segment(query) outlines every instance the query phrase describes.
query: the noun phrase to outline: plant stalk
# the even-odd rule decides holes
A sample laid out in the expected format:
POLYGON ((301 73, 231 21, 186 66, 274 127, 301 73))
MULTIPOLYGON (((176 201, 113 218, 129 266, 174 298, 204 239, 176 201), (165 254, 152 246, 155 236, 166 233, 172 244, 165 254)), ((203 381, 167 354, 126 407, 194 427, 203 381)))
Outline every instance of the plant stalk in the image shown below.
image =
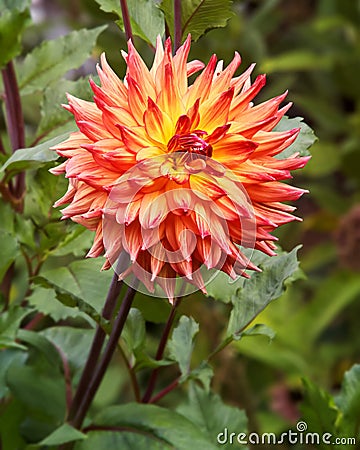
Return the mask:
MULTIPOLYGON (((77 413, 83 399, 86 391, 91 381, 92 376, 99 359, 106 335, 103 329, 98 324, 89 354, 76 392, 71 405, 68 416, 68 419, 71 423, 77 413)), ((112 317, 123 283, 122 281, 118 281, 118 277, 117 273, 114 273, 107 296, 103 310, 102 315, 104 319, 108 320, 112 317)))
POLYGON ((111 360, 127 318, 134 298, 137 291, 134 287, 129 287, 120 307, 118 314, 114 323, 113 328, 101 359, 95 370, 90 382, 85 391, 75 415, 73 419, 70 423, 76 428, 80 428, 93 399, 98 389, 111 360))
POLYGON ((127 41, 130 40, 133 42, 133 37, 131 24, 129 12, 127 2, 126 0, 120 0, 120 3, 122 14, 126 38, 127 41))
MULTIPOLYGON (((157 351, 155 359, 158 361, 162 359, 169 336, 173 325, 174 320, 176 316, 177 309, 181 301, 181 298, 176 298, 171 310, 163 332, 157 351)), ((142 403, 148 403, 152 396, 155 386, 158 374, 159 369, 157 366, 152 372, 149 381, 147 389, 142 399, 142 403)))
MULTIPOLYGON (((5 99, 5 106, 8 132, 13 152, 20 148, 25 148, 25 129, 21 101, 14 65, 11 60, 2 70, 2 75, 4 87, 5 99)), ((17 175, 15 185, 13 189, 13 193, 17 199, 22 198, 25 191, 25 173, 23 171, 17 175)))
POLYGON ((180 46, 181 45, 182 33, 181 12, 182 14, 181 7, 181 0, 174 0, 174 54, 180 46))

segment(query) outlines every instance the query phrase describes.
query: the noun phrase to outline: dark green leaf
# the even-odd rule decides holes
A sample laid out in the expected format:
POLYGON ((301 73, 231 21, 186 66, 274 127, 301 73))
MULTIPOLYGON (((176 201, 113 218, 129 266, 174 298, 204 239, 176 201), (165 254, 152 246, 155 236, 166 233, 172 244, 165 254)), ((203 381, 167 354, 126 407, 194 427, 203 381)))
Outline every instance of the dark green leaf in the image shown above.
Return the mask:
POLYGON ((140 311, 135 308, 131 308, 125 324, 124 329, 122 333, 122 337, 125 341, 129 350, 133 352, 142 349, 145 345, 146 334, 145 323, 144 319, 140 311))
POLYGON ((76 444, 74 450, 107 450, 111 449, 132 450, 144 450, 142 449, 151 450, 174 450, 173 446, 156 437, 143 432, 141 433, 133 432, 124 430, 120 432, 110 431, 91 431, 87 433, 87 439, 76 444))
POLYGON ((30 3, 29 1, 16 1, 15 3, 8 1, 5 5, 3 1, 0 5, 0 68, 5 65, 21 52, 21 36, 26 27, 30 22, 30 15, 28 7, 30 3), (9 8, 8 3, 13 3, 9 8))
MULTIPOLYGON (((194 41, 198 40, 200 37, 208 31, 215 28, 225 27, 228 21, 233 15, 231 8, 231 1, 227 0, 182 0, 181 4, 182 12, 182 37, 185 38, 190 33, 194 41)), ((174 36, 174 8, 172 0, 163 0, 160 7, 163 11, 172 36, 174 36)))
POLYGON ((104 327, 106 327, 106 322, 102 318, 99 312, 88 303, 81 298, 75 295, 71 291, 61 288, 57 284, 50 281, 46 278, 41 276, 38 276, 33 279, 34 283, 39 285, 45 288, 54 290, 56 295, 56 299, 60 301, 65 306, 73 308, 78 308, 82 312, 86 314, 96 322, 100 324, 104 327))
POLYGON ((53 290, 37 286, 32 292, 28 298, 29 305, 33 306, 37 311, 42 313, 47 316, 51 317, 55 322, 69 318, 83 317, 84 319, 89 320, 88 316, 79 310, 79 308, 75 307, 66 306, 57 299, 56 292, 53 290))
POLYGON ((25 351, 15 348, 10 348, 6 349, 2 349, 0 352, 0 399, 2 399, 7 395, 9 391, 6 382, 6 373, 11 364, 15 363, 21 365, 25 362, 27 355, 25 351))
POLYGON ((19 328, 23 319, 30 314, 34 310, 27 308, 23 308, 18 306, 10 309, 4 312, 0 316, 0 347, 10 347, 25 348, 19 344, 15 341, 17 334, 19 328))
POLYGON ((240 338, 247 336, 256 336, 260 335, 268 337, 271 342, 274 338, 276 334, 274 330, 266 325, 258 323, 259 324, 256 324, 252 327, 246 330, 238 336, 235 336, 235 339, 240 338))
MULTIPOLYGON (((97 426, 118 427, 130 429, 134 433, 144 434, 155 441, 160 442, 164 449, 168 447, 178 450, 187 450, 191 448, 199 450, 211 450, 215 448, 214 441, 206 439, 199 427, 180 414, 154 405, 132 403, 124 405, 109 407, 95 417, 94 422, 97 426)), ((88 441, 84 441, 75 450, 80 450, 91 449, 86 446, 88 441)), ((133 448, 143 448, 134 446, 133 448)), ((91 447, 94 449, 99 447, 91 447)))
POLYGON ((78 68, 90 55, 99 34, 106 29, 106 25, 89 30, 83 29, 78 31, 74 31, 67 35, 51 41, 45 41, 41 46, 34 49, 17 68, 19 84, 19 87, 23 95, 39 91, 44 91, 47 86, 52 82, 57 80, 69 70, 78 68))
MULTIPOLYGON (((157 35, 163 36, 165 30, 164 19, 163 15, 161 11, 153 0, 128 0, 127 2, 133 34, 140 37, 147 42, 155 46, 157 35)), ((120 2, 116 0, 95 0, 103 11, 117 14, 119 18, 117 22, 121 29, 124 30, 120 2)))
POLYGON ((315 135, 313 130, 304 122, 303 123, 303 118, 299 117, 289 119, 286 115, 283 118, 273 131, 285 131, 290 130, 296 128, 300 128, 300 132, 295 142, 278 155, 277 154, 275 158, 282 159, 289 157, 295 153, 299 153, 301 157, 310 155, 309 148, 316 142, 317 138, 315 135))
MULTIPOLYGON (((239 276, 235 281, 223 272, 219 271, 211 281, 206 285, 207 295, 212 296, 215 300, 219 300, 225 303, 230 303, 237 290, 243 286, 245 279, 246 278, 239 276)), ((259 251, 255 250, 242 249, 243 254, 250 259, 253 264, 257 265, 261 264, 270 257, 259 251)))
POLYGON ((74 428, 70 424, 65 423, 59 427, 48 436, 36 445, 43 446, 55 446, 74 441, 83 440, 87 438, 86 434, 85 434, 74 428))
POLYGON ((63 352, 70 367, 73 372, 76 372, 81 370, 85 364, 94 334, 94 329, 83 329, 66 326, 58 326, 49 328, 41 332, 44 336, 63 352))
POLYGON ((1 254, 0 265, 0 281, 2 280, 6 272, 17 256, 18 255, 19 247, 17 240, 15 237, 6 231, 0 229, 1 254))
MULTIPOLYGON (((304 388, 304 399, 301 405, 302 416, 302 420, 306 422, 309 427, 309 432, 316 432, 320 434, 333 430, 339 412, 335 406, 333 398, 326 392, 321 389, 309 380, 305 379, 303 380, 304 388)), ((321 448, 328 448, 324 444, 321 448)))
POLYGON ((335 400, 336 403, 342 413, 342 417, 340 425, 340 429, 345 433, 352 433, 359 432, 360 404, 360 364, 356 364, 349 370, 345 373, 340 394, 335 400))
POLYGON ((187 379, 200 381, 202 385, 207 392, 210 388, 210 384, 214 375, 214 371, 213 369, 207 362, 203 361, 199 366, 191 371, 188 376, 187 379))
POLYGON ((44 164, 58 159, 58 154, 49 148, 61 142, 67 138, 69 134, 64 134, 30 148, 20 149, 15 152, 5 163, 1 168, 0 172, 6 172, 6 177, 10 177, 18 173, 31 168, 39 167, 44 164))
POLYGON ((192 317, 182 316, 180 319, 179 323, 172 333, 172 336, 168 343, 168 348, 171 356, 174 360, 178 362, 182 375, 185 376, 187 375, 190 369, 191 355, 192 355, 194 338, 199 330, 199 326, 192 317))
POLYGON ((74 297, 74 303, 76 303, 75 298, 80 299, 100 314, 103 307, 107 292, 113 275, 112 271, 100 271, 103 261, 100 259, 87 259, 76 261, 68 265, 68 266, 46 271, 41 274, 43 278, 53 285, 57 292, 63 291, 74 297))
MULTIPOLYGON (((245 412, 223 403, 220 397, 212 392, 207 392, 192 382, 189 392, 189 403, 179 406, 178 411, 198 426, 204 433, 208 437, 209 441, 214 443, 218 442, 218 446, 229 450, 233 448, 235 444, 225 443, 225 433, 229 434, 233 432, 237 433, 246 432, 247 428, 247 420, 245 412)), ((238 445, 235 448, 246 448, 238 445)))
POLYGON ((67 102, 66 93, 68 93, 84 100, 92 100, 93 96, 88 79, 81 78, 80 80, 74 81, 62 79, 50 84, 45 90, 43 100, 41 106, 41 118, 36 135, 40 136, 52 132, 58 128, 69 123, 72 124, 75 132, 75 125, 73 115, 64 109, 61 105, 67 102))
POLYGON ((268 259, 261 266, 263 272, 253 274, 250 279, 245 281, 243 287, 239 289, 233 299, 234 306, 231 314, 227 332, 227 336, 232 336, 245 328, 269 303, 279 297, 284 290, 284 283, 298 270, 297 252, 300 247, 298 246, 289 253, 282 254, 268 259))

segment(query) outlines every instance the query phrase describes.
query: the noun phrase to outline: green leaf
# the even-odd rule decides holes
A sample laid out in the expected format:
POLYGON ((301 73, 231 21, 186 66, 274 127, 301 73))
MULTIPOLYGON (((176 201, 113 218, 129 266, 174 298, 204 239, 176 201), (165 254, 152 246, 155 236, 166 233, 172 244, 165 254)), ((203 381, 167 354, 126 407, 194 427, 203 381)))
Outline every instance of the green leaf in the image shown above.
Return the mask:
POLYGON ((87 303, 93 308, 100 313, 103 307, 107 292, 110 285, 113 274, 112 270, 106 271, 100 271, 103 261, 100 259, 95 259, 89 258, 70 263, 68 266, 46 271, 40 275, 55 286, 65 290, 87 303))
POLYGON ((132 352, 142 349, 145 345, 146 333, 145 325, 145 321, 140 311, 135 308, 131 308, 125 324, 124 329, 122 333, 122 337, 126 343, 128 348, 132 352))
MULTIPOLYGON (((141 446, 144 442, 151 444, 150 449, 156 449, 169 448, 179 450, 187 450, 191 448, 199 450, 212 450, 216 448, 212 440, 208 440, 198 426, 194 424, 182 415, 164 408, 153 405, 133 403, 129 403, 124 405, 109 407, 97 415, 94 420, 95 426, 118 427, 123 429, 124 427, 135 435, 131 441, 130 446, 125 436, 123 441, 118 441, 124 444, 124 446, 111 446, 111 448, 131 449, 136 449, 149 448, 141 446), (143 435, 148 438, 145 442, 143 435)), ((89 439, 76 445, 76 450, 100 450, 105 449, 101 443, 101 439, 99 433, 96 435, 99 446, 93 445, 92 438, 92 433, 89 433, 89 439)), ((113 433, 114 442, 119 442, 114 439, 121 439, 124 431, 120 433, 113 433)), ((129 432, 126 437, 131 437, 129 432)))
POLYGON ((47 163, 58 159, 58 154, 49 148, 63 141, 68 137, 68 133, 67 133, 32 147, 18 150, 14 153, 10 157, 1 168, 0 172, 6 173, 6 177, 9 178, 22 171, 39 167, 47 163))
POLYGON ((210 388, 210 384, 214 375, 214 371, 212 367, 205 361, 203 361, 199 366, 191 371, 188 376, 187 379, 192 380, 196 380, 200 381, 205 390, 208 392, 210 388))
POLYGON ((192 317, 182 316, 177 326, 174 330, 171 338, 168 343, 168 347, 171 357, 178 362, 182 376, 186 376, 189 372, 194 338, 199 330, 199 326, 192 317))
MULTIPOLYGON (((194 41, 198 40, 200 37, 208 31, 215 28, 225 27, 228 21, 233 15, 231 8, 232 1, 226 0, 182 0, 181 7, 182 37, 185 38, 190 33, 194 41)), ((166 22, 170 30, 172 37, 174 36, 174 8, 172 0, 163 0, 160 5, 160 7, 164 12, 166 22)))
POLYGON ((27 25, 31 23, 29 9, 30 1, 19 1, 13 2, 9 0, 8 2, 0 1, 0 8, 0 68, 5 65, 21 52, 22 47, 21 44, 21 36, 27 25))
POLYGON ((105 30, 106 26, 102 26, 89 30, 83 29, 78 31, 74 31, 65 36, 50 41, 46 41, 27 55, 23 63, 19 64, 17 68, 19 86, 22 96, 39 91, 44 91, 49 84, 57 80, 68 71, 80 67, 83 63, 90 55, 93 48, 100 33, 105 30))
POLYGON ((340 394, 335 400, 336 403, 342 413, 340 428, 344 433, 352 433, 359 432, 360 404, 360 364, 356 364, 349 370, 345 373, 340 394))
POLYGON ((303 123, 303 118, 299 117, 289 119, 287 116, 284 116, 277 126, 275 127, 274 131, 285 131, 290 130, 296 128, 300 128, 300 132, 295 142, 288 147, 282 152, 278 155, 276 155, 276 159, 284 159, 298 152, 302 156, 309 156, 310 152, 307 150, 318 140, 313 131, 304 121, 303 123))
POLYGON ((17 333, 23 319, 31 313, 33 309, 16 306, 4 312, 0 315, 0 348, 5 347, 11 347, 24 349, 24 347, 16 342, 17 333))
MULTIPOLYGON (((246 432, 247 428, 247 420, 245 412, 234 407, 224 404, 219 396, 211 392, 207 392, 192 382, 189 391, 189 399, 188 403, 182 405, 176 410, 197 425, 204 433, 208 437, 209 441, 214 443, 218 442, 222 448, 230 450, 234 448, 234 444, 226 443, 224 439, 226 434, 233 432, 237 433, 246 432)), ((236 448, 247 448, 242 446, 236 445, 236 448)))
POLYGON ((88 79, 80 78, 79 80, 75 81, 62 79, 50 84, 45 90, 41 106, 41 118, 36 135, 41 136, 54 131, 58 128, 68 124, 72 124, 75 131, 75 124, 73 115, 63 108, 62 104, 67 102, 66 93, 69 93, 74 96, 86 100, 92 100, 93 96, 88 79))
POLYGON ((77 308, 84 313, 94 320, 95 322, 100 324, 104 327, 106 327, 106 321, 103 320, 99 312, 88 303, 81 298, 75 295, 70 291, 60 287, 56 284, 41 276, 38 276, 33 279, 34 283, 39 285, 45 288, 54 290, 56 295, 56 299, 60 301, 65 306, 73 308, 77 308))
MULTIPOLYGON (((308 424, 309 432, 316 432, 320 434, 333 430, 339 412, 334 403, 333 399, 329 394, 307 379, 303 379, 304 391, 304 399, 301 405, 302 419, 304 421, 308 424)), ((324 444, 321 448, 328 448, 324 444)))
POLYGON ((29 410, 40 414, 49 422, 55 423, 63 419, 66 411, 65 398, 65 384, 61 373, 49 365, 45 366, 40 364, 31 366, 12 363, 8 369, 6 374, 7 384, 14 396, 29 410))
MULTIPOLYGON (((34 307, 37 311, 42 313, 45 315, 50 317, 56 322, 70 318, 77 318, 81 317, 87 320, 89 320, 88 316, 75 307, 66 306, 57 299, 56 292, 52 290, 45 288, 37 286, 35 288, 27 299, 30 305, 34 307)), ((93 324, 92 320, 90 323, 93 324)))
POLYGON ((86 434, 85 434, 74 428, 70 424, 65 423, 59 427, 48 436, 36 445, 43 446, 55 446, 74 441, 83 440, 87 438, 86 434))
MULTIPOLYGON (((129 12, 132 29, 133 34, 141 38, 150 44, 155 45, 157 36, 158 35, 163 36, 165 29, 164 18, 161 11, 153 0, 127 0, 127 4, 129 12)), ((120 2, 116 0, 96 0, 102 10, 106 12, 115 13, 120 19, 116 22, 122 30, 124 30, 120 2)))
POLYGON ((18 254, 19 249, 19 245, 16 238, 12 235, 6 231, 0 230, 1 253, 0 266, 0 281, 2 280, 7 271, 10 266, 14 261, 18 254))
POLYGON ((239 289, 233 299, 234 306, 231 312, 227 333, 228 337, 237 334, 247 326, 269 303, 277 298, 281 295, 285 288, 284 283, 298 270, 297 252, 301 246, 298 246, 289 253, 281 254, 281 255, 269 258, 261 266, 263 272, 253 274, 250 279, 245 281, 242 288, 239 289))
POLYGON ((247 329, 242 333, 240 335, 236 335, 234 339, 239 339, 246 336, 257 336, 259 335, 268 337, 270 341, 272 341, 276 335, 275 331, 271 328, 264 324, 263 324, 257 323, 259 324, 255 324, 252 328, 247 329))
POLYGON ((45 337, 63 352, 70 367, 72 373, 80 372, 85 364, 94 334, 94 329, 84 329, 65 326, 58 326, 56 327, 52 327, 42 331, 41 334, 45 337))
POLYGON ((26 352, 17 348, 9 348, 7 349, 2 349, 0 352, 0 400, 4 398, 9 392, 6 382, 6 373, 11 364, 15 363, 20 365, 24 364, 27 356, 26 352))
MULTIPOLYGON (((245 277, 238 277, 235 281, 223 272, 219 271, 215 276, 206 286, 207 294, 216 300, 221 301, 225 303, 230 303, 237 290, 242 287, 245 281, 245 277)), ((261 264, 270 257, 261 252, 256 250, 241 249, 245 256, 249 258, 253 264, 257 265, 261 264)))

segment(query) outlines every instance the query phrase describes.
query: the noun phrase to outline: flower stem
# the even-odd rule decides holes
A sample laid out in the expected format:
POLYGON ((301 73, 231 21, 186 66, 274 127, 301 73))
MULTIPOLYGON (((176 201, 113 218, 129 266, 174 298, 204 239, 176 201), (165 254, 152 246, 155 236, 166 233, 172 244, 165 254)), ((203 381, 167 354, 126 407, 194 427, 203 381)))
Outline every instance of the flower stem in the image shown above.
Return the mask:
MULTIPOLYGON (((174 303, 171 310, 163 332, 157 351, 155 359, 158 361, 162 359, 164 352, 176 314, 177 309, 181 301, 181 298, 177 298, 174 303)), ((157 366, 152 372, 149 381, 147 389, 142 399, 142 403, 148 403, 150 400, 154 390, 158 374, 159 369, 157 366)))
POLYGON ((181 43, 182 34, 181 13, 181 0, 174 0, 174 53, 180 47, 181 43))
POLYGON ((115 350, 129 312, 136 293, 136 289, 132 287, 129 287, 120 307, 118 314, 114 323, 113 328, 101 359, 97 366, 89 384, 86 388, 85 392, 74 417, 70 422, 75 428, 80 428, 93 399, 98 389, 115 350))
POLYGON ((125 32, 127 42, 129 40, 133 41, 133 37, 130 19, 130 17, 126 0, 120 0, 121 9, 125 32))
POLYGON ((157 394, 148 402, 152 404, 157 402, 158 401, 166 395, 177 387, 179 383, 179 379, 177 378, 171 383, 157 394))
MULTIPOLYGON (((25 132, 21 101, 16 75, 13 62, 11 60, 2 70, 2 76, 4 85, 5 99, 5 104, 8 132, 13 152, 20 148, 25 148, 25 132)), ((22 172, 17 175, 15 187, 13 193, 18 199, 22 197, 25 191, 25 173, 22 172)))
MULTIPOLYGON (((106 334, 99 324, 98 324, 91 348, 75 395, 73 399, 71 407, 69 411, 68 418, 70 422, 74 419, 77 414, 86 391, 89 385, 96 366, 98 362, 105 338, 106 334)), ((107 296, 102 314, 103 318, 109 320, 112 316, 123 284, 122 281, 118 281, 118 277, 117 273, 114 273, 107 296)))

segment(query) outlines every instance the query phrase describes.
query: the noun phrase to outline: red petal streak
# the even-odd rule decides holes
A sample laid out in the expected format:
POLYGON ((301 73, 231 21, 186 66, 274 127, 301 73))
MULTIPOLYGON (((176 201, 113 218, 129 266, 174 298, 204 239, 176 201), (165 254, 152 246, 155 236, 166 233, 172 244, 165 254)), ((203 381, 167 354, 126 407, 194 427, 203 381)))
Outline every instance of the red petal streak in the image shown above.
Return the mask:
POLYGON ((210 99, 204 103, 200 105, 200 120, 199 129, 205 130, 209 133, 213 132, 217 127, 222 126, 227 123, 228 119, 230 105, 233 98, 234 92, 234 88, 229 89, 218 96, 216 100, 210 99))

